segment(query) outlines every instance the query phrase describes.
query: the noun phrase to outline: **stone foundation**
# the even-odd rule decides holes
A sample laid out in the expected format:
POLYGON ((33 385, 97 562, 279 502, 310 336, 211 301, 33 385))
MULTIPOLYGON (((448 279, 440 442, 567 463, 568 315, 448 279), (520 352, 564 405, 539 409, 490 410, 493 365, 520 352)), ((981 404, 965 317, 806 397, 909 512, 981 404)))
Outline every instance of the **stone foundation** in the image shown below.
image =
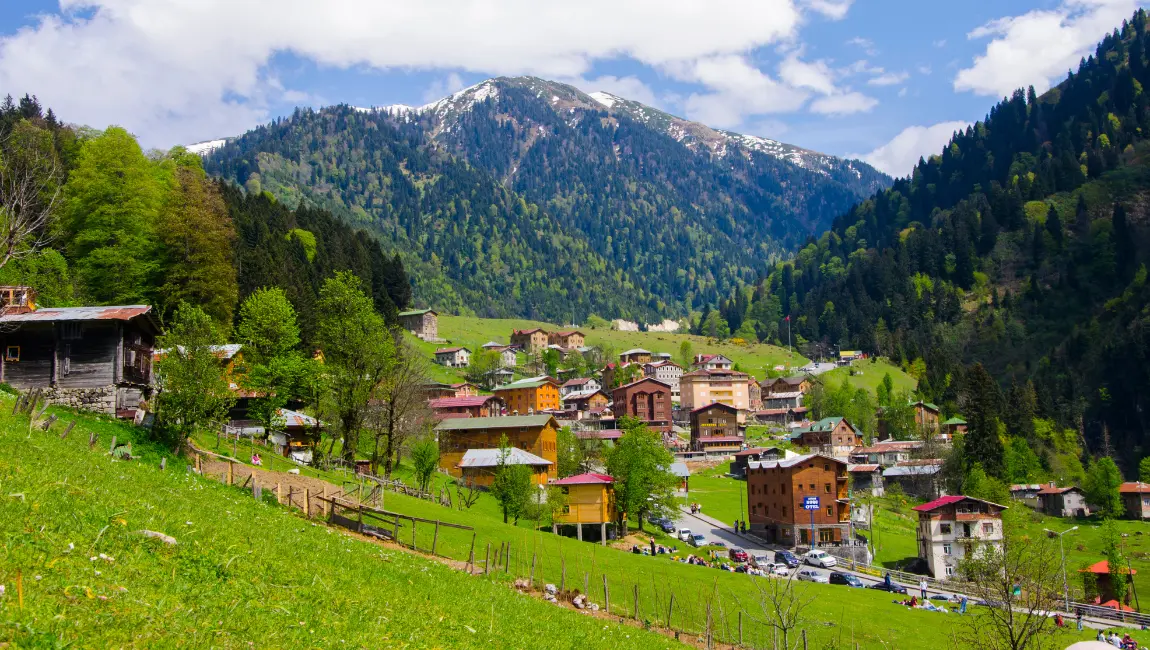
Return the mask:
POLYGON ((98 388, 50 388, 45 390, 43 394, 46 399, 54 404, 65 406, 81 410, 115 415, 117 406, 117 386, 106 386, 98 388))

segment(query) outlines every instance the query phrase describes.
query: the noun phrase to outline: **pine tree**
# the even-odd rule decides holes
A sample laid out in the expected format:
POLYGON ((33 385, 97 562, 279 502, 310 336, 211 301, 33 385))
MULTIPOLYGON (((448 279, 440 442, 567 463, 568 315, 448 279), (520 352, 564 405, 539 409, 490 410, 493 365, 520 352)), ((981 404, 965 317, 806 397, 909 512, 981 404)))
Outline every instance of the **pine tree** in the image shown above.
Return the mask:
POLYGON ((974 364, 966 374, 964 394, 969 431, 966 436, 964 449, 967 465, 972 466, 976 463, 981 463, 988 475, 998 478, 1003 478, 1004 466, 1004 447, 1000 436, 998 415, 1001 411, 1001 397, 999 389, 994 380, 981 364, 974 364))

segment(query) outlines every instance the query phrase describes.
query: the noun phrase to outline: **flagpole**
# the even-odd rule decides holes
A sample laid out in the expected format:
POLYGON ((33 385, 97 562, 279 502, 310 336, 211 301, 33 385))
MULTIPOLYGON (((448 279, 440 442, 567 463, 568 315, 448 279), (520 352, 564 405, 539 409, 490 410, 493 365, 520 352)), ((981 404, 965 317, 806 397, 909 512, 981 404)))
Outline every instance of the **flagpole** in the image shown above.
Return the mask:
POLYGON ((788 326, 788 373, 793 365, 793 352, 791 342, 791 329, 789 315, 785 318, 788 326))

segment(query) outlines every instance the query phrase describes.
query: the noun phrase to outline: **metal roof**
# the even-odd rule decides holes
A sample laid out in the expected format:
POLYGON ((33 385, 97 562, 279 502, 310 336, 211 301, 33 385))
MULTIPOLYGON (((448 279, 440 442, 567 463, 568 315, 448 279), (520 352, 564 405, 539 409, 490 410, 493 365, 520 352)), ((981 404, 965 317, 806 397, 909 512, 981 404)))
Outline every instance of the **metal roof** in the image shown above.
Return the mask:
POLYGON ((852 464, 848 466, 848 472, 853 473, 870 473, 879 469, 881 465, 875 464, 852 464))
POLYGON ((759 469, 788 468, 819 457, 833 461, 836 463, 846 465, 846 463, 841 459, 821 453, 812 453, 779 460, 757 461, 748 461, 748 467, 754 469, 759 469))
POLYGON ((298 427, 315 428, 317 424, 321 427, 325 426, 324 422, 319 421, 315 418, 300 412, 286 409, 279 409, 278 415, 284 419, 285 427, 298 427))
POLYGON ((47 307, 24 313, 7 314, 0 316, 0 323, 49 322, 72 321, 111 320, 127 321, 145 315, 151 315, 152 308, 147 305, 131 305, 127 306, 96 306, 74 307, 47 307))
POLYGON ((591 484, 609 484, 613 483, 614 478, 606 474, 594 473, 585 473, 557 480, 552 483, 554 485, 568 485, 591 484))
POLYGON ((616 440, 622 437, 623 431, 619 429, 602 429, 604 430, 584 431, 576 431, 575 436, 580 439, 616 440))
POLYGON ((1007 507, 989 501, 973 497, 962 495, 948 495, 918 506, 911 508, 918 512, 928 512, 944 506, 951 505, 966 500, 970 500, 1005 509, 1007 507))
POLYGON ((633 355, 636 354, 651 354, 651 352, 645 349, 639 348, 634 348, 623 352, 619 354, 620 357, 633 355))
POLYGON ((551 461, 547 460, 516 447, 507 447, 508 454, 505 462, 501 463, 501 454, 503 450, 497 448, 489 449, 470 449, 466 451, 458 466, 462 468, 471 467, 475 468, 482 467, 495 467, 501 464, 510 465, 526 465, 531 466, 552 465, 551 461))
POLYGON ((883 471, 883 477, 920 476, 927 476, 936 474, 941 471, 941 465, 895 465, 883 471))
POLYGON ((473 396, 442 398, 433 399, 429 401, 429 407, 433 409, 444 408, 455 408, 478 407, 482 406, 493 400, 501 400, 497 396, 489 395, 481 395, 479 396, 473 396))
POLYGON ((480 418, 450 419, 442 422, 436 427, 436 431, 455 430, 471 430, 494 429, 521 427, 540 427, 545 426, 554 419, 550 414, 536 415, 492 417, 480 418))
POLYGON ((681 462, 672 462, 668 470, 672 474, 678 477, 690 477, 690 472, 685 463, 681 462))
POLYGON ((460 351, 464 351, 471 352, 468 348, 464 347, 460 347, 456 347, 440 348, 435 351, 436 355, 444 354, 453 353, 460 351))
POLYGON ((420 309, 418 310, 412 310, 401 312, 397 315, 400 317, 422 315, 427 313, 431 313, 437 315, 437 313, 431 309, 420 309))
POLYGON ((536 388, 548 383, 558 386, 558 381, 548 376, 540 376, 538 377, 526 378, 507 384, 495 387, 492 391, 512 390, 526 388, 536 388))

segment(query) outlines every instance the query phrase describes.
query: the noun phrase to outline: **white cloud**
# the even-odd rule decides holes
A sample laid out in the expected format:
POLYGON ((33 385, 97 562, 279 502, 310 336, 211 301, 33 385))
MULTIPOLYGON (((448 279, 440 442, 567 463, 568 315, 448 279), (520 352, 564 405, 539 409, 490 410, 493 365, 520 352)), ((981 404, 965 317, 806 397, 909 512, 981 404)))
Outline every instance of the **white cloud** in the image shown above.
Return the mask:
POLYGON ((932 74, 932 69, 930 65, 922 64, 917 67, 917 71, 924 76, 932 74))
POLYGON ((810 63, 801 61, 795 55, 787 57, 779 66, 779 75, 781 80, 794 87, 808 89, 823 94, 832 94, 835 90, 834 75, 825 62, 821 61, 810 63))
POLYGON ((1132 14, 1139 4, 1138 0, 1067 0, 1053 10, 1034 10, 1018 16, 1003 17, 984 24, 967 34, 970 39, 992 38, 984 53, 976 57, 970 67, 960 70, 954 80, 954 90, 1001 97, 1032 84, 1039 93, 1049 88, 1054 79, 1064 76, 1070 69, 1076 67, 1081 57, 1093 49, 1100 39, 1132 14))
POLYGON ((903 98, 907 96, 908 92, 908 90, 905 86, 898 91, 897 95, 899 98, 903 98))
POLYGON ((878 52, 873 41, 869 39, 861 37, 854 37, 845 42, 848 45, 852 45, 858 47, 868 56, 872 57, 876 56, 878 52))
POLYGON ((868 80, 866 84, 873 86, 887 86, 900 84, 909 78, 909 74, 905 72, 886 72, 868 80))
POLYGON ((825 16, 833 20, 840 20, 844 18, 848 12, 854 0, 805 0, 805 4, 812 10, 825 16))
POLYGON ((689 63, 667 66, 665 70, 678 80, 704 84, 714 92, 693 93, 684 100, 687 117, 718 127, 728 128, 738 126, 745 116, 794 111, 802 107, 810 96, 809 92, 780 82, 749 63, 745 57, 734 55, 703 58, 689 63))
POLYGON ((940 49, 945 47, 947 43, 947 39, 942 39, 933 41, 933 46, 940 49))
MULTIPOLYGON (((224 0, 61 0, 62 14, 41 16, 37 23, 0 39, 0 87, 34 92, 64 118, 97 126, 118 123, 141 135, 146 145, 166 145, 234 134, 268 118, 270 105, 283 100, 284 91, 269 83, 268 63, 277 54, 289 52, 322 66, 443 70, 489 74, 529 74, 570 78, 585 75, 594 61, 629 57, 645 65, 658 66, 741 55, 762 46, 793 38, 801 17, 795 0, 712 0, 706 3, 682 2, 591 0, 575 3, 538 3, 531 0, 458 0, 449 4, 392 0, 281 0, 271 12, 261 3, 224 0)), ((833 18, 845 15, 849 1, 810 0, 804 6, 833 18)), ((786 101, 755 101, 752 105, 793 106, 796 94, 792 88, 786 101)))
POLYGON ((811 103, 811 112, 826 115, 839 116, 869 111, 879 104, 877 100, 858 92, 846 92, 820 98, 811 103))
POLYGON ((660 99, 648 84, 634 76, 618 77, 611 75, 607 75, 589 79, 580 78, 566 79, 558 79, 558 81, 575 86, 587 93, 601 91, 609 93, 625 99, 633 100, 657 108, 662 108, 665 104, 665 99, 660 99))
POLYGON ((444 78, 433 81, 425 90, 423 94, 423 100, 426 102, 431 102, 442 98, 458 91, 466 87, 466 85, 459 74, 455 72, 451 72, 444 78))
POLYGON ((920 157, 927 157, 940 152, 949 141, 955 131, 966 128, 970 123, 961 121, 939 123, 931 126, 914 126, 906 128, 885 144, 866 154, 852 154, 847 157, 861 159, 877 169, 893 176, 906 176, 912 171, 920 157))

